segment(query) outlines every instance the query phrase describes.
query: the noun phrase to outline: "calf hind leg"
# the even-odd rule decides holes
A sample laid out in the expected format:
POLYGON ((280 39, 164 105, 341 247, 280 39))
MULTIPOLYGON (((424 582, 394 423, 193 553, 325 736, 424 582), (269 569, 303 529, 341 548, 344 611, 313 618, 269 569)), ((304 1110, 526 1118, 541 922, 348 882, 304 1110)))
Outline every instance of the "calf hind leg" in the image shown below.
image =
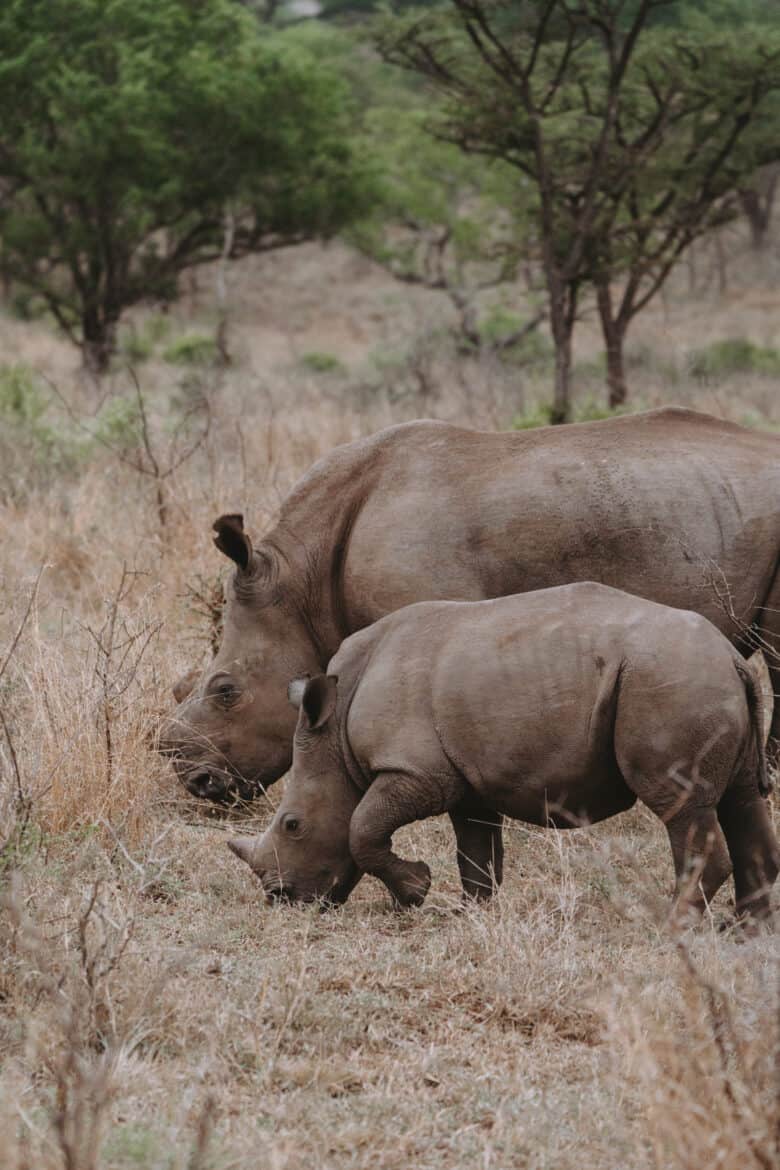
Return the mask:
POLYGON ((723 834, 714 809, 686 808, 665 821, 672 852, 676 879, 676 914, 683 918, 690 911, 700 914, 727 879, 732 869, 723 834))
POLYGON ((726 791, 718 806, 717 815, 726 839, 734 870, 736 911, 738 917, 766 918, 770 912, 770 891, 780 869, 780 847, 772 829, 767 803, 755 790, 747 793, 738 787, 726 791))
POLYGON ((641 691, 635 697, 642 719, 636 716, 635 725, 641 725, 641 735, 623 731, 618 718, 615 743, 617 760, 627 784, 636 795, 665 824, 671 848, 676 878, 676 916, 682 918, 692 912, 701 913, 730 875, 731 865, 725 839, 718 821, 715 805, 734 766, 734 751, 729 745, 733 737, 725 731, 713 739, 704 740, 685 727, 679 727, 678 734, 652 705, 641 706, 645 695, 641 691))

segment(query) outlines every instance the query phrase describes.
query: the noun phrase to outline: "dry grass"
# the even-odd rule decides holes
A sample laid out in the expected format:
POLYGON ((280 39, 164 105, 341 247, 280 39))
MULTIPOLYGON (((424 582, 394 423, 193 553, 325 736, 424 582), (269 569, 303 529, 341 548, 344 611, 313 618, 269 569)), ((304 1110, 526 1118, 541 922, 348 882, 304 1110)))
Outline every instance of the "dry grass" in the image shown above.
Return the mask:
MULTIPOLYGON (((199 372, 197 391, 209 396, 214 422, 205 446, 170 478, 170 516, 161 527, 152 483, 103 448, 53 477, 31 455, 23 487, 0 511, 0 664, 20 628, 19 643, 0 681, 0 703, 8 728, 0 752, 0 1166, 13 1170, 167 1170, 267 1166, 273 1170, 431 1167, 536 1170, 766 1170, 777 1163, 777 964, 773 933, 746 940, 716 928, 728 912, 725 892, 705 925, 680 941, 665 925, 673 874, 666 841, 657 823, 641 810, 574 835, 510 828, 506 885, 492 908, 460 910, 451 832, 441 821, 403 833, 402 848, 431 862, 435 888, 423 911, 396 916, 380 884, 366 880, 338 913, 264 908, 250 876, 223 845, 230 825, 186 801, 149 745, 174 678, 209 649, 209 631, 187 587, 209 592, 219 572, 208 529, 217 512, 241 508, 254 531, 263 530, 296 476, 330 446, 400 418, 428 412, 484 426, 503 425, 545 392, 545 371, 461 362, 429 343, 419 325, 444 319, 435 297, 415 299, 339 247, 244 265, 233 280, 235 365, 225 373, 199 372), (410 362, 377 375, 369 354, 383 345, 406 350, 410 362), (312 351, 333 353, 347 373, 315 375, 299 359, 312 351)), ((778 385, 758 376, 705 387, 685 377, 685 354, 712 339, 742 334, 765 346, 779 344, 780 294, 758 283, 725 297, 687 298, 684 272, 667 300, 637 325, 635 382, 641 402, 682 401, 767 425, 780 423, 778 385)), ((80 383, 72 354, 40 324, 24 324, 0 320, 4 354, 42 370, 87 420, 97 391, 80 383)), ((157 354, 138 370, 151 407, 155 441, 166 442, 168 402, 191 393, 194 374, 166 365, 157 354)), ((172 332, 209 325, 209 287, 204 275, 200 292, 178 309, 172 332)), ((586 319, 580 341, 581 394, 596 393, 594 331, 586 319)), ((116 374, 115 391, 130 393, 126 375, 116 374)), ((270 812, 255 809, 258 828, 270 812)))

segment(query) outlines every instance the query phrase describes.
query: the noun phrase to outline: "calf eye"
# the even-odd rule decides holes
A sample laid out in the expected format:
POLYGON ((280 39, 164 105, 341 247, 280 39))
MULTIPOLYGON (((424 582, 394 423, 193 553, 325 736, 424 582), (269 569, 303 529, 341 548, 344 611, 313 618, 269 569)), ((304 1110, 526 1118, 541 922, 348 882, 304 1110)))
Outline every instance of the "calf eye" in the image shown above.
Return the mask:
POLYGON ((288 817, 285 821, 285 830, 288 832, 295 832, 299 826, 299 822, 297 818, 293 817, 288 817))

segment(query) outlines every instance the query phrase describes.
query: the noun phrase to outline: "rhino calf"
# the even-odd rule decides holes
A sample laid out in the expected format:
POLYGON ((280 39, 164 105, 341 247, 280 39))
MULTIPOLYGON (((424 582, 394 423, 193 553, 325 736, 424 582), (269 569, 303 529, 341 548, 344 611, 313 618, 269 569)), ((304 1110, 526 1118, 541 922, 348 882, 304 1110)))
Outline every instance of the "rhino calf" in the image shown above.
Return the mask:
POLYGON ((269 898, 343 902, 364 872, 382 879, 398 906, 420 905, 431 883, 427 864, 400 859, 391 849, 392 836, 401 825, 447 812, 455 830, 464 893, 487 898, 502 876, 501 817, 563 828, 599 821, 642 801, 666 824, 680 897, 687 907, 704 908, 734 868, 737 914, 765 917, 780 857, 768 814, 764 733, 773 712, 764 710, 755 663, 746 663, 718 630, 698 614, 665 607, 599 584, 580 583, 482 602, 422 602, 398 611, 346 639, 329 665, 328 674, 290 684, 290 698, 299 709, 291 772, 281 804, 263 837, 234 840, 229 846, 256 871, 269 898))

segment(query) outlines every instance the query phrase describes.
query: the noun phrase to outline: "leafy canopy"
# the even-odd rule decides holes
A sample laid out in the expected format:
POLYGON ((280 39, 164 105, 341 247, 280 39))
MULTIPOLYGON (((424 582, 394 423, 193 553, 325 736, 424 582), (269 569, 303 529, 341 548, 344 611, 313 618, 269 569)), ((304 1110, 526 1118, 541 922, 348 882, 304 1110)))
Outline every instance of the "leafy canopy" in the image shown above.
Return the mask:
POLYGON ((234 218, 230 254, 238 255, 336 231, 365 205, 370 185, 351 148, 349 96, 342 82, 299 43, 287 44, 282 33, 263 33, 251 15, 231 0, 0 0, 0 260, 7 274, 36 289, 74 339, 83 340, 92 327, 108 329, 126 306, 144 297, 173 297, 180 269, 216 257, 222 249, 226 208, 234 218))

